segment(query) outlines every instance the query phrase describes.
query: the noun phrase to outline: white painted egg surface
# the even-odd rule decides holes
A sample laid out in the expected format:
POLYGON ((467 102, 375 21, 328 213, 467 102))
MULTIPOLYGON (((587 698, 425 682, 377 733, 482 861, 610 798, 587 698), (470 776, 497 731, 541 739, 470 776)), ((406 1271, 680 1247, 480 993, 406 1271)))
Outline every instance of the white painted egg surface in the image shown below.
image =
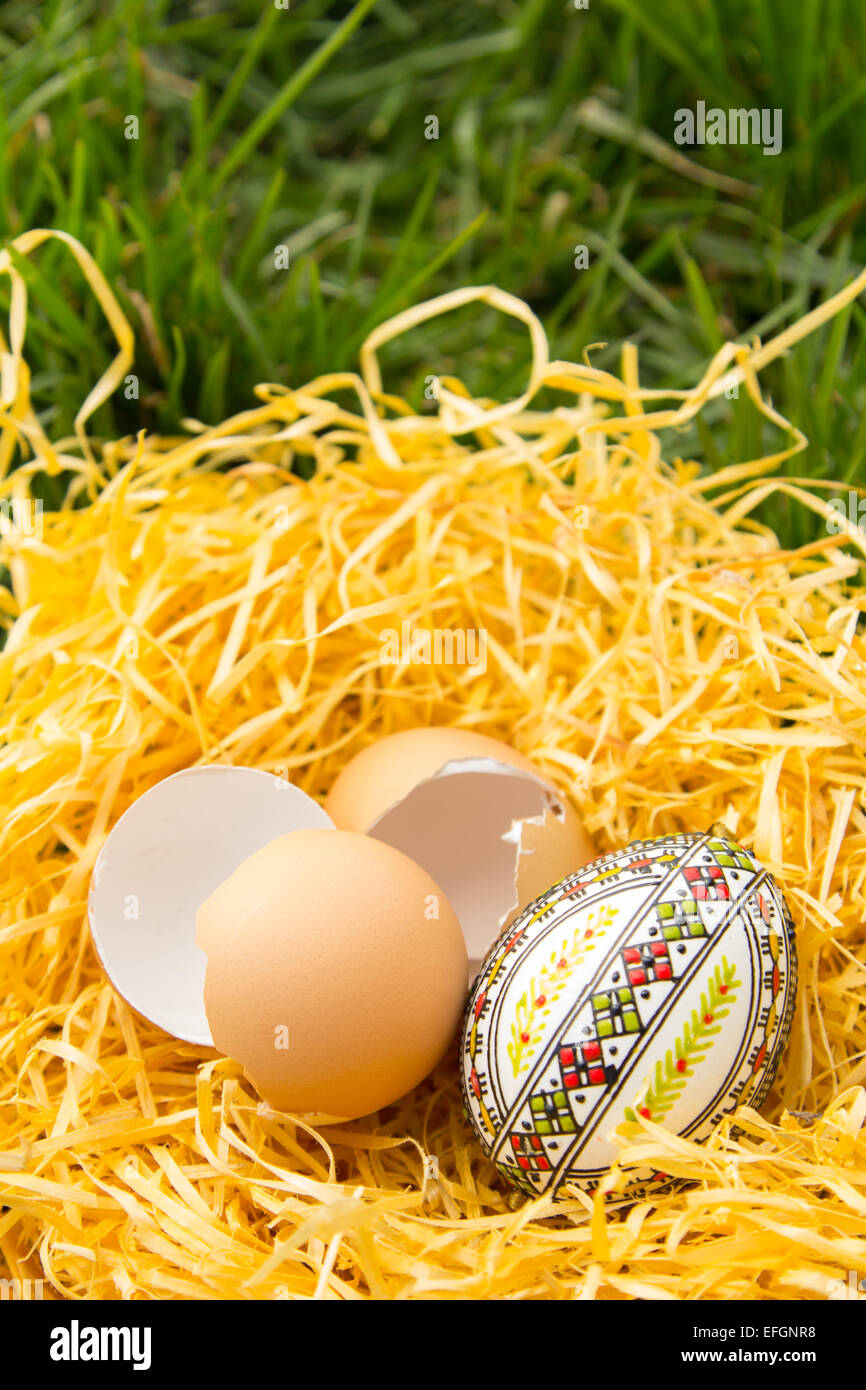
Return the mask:
MULTIPOLYGON (((703 1140, 722 1117, 741 1104, 760 1105, 770 1087, 790 1029, 796 986, 796 955, 793 925, 785 900, 774 880, 749 851, 711 831, 640 841, 593 861, 537 898, 491 948, 469 995, 461 1043, 461 1082, 467 1119, 502 1175, 526 1193, 566 1196, 569 1183, 591 1191, 618 1153, 610 1132, 637 1112, 692 1140, 703 1140)), ((631 1174, 628 1196, 663 1187, 668 1177, 648 1170, 631 1174)))

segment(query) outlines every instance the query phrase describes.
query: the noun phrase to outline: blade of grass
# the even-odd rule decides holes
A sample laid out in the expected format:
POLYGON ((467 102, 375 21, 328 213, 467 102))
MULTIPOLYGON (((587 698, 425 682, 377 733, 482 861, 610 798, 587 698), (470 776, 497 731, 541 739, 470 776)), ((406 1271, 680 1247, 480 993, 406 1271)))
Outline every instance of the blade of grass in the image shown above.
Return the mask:
POLYGON ((26 282, 33 302, 40 305, 61 331, 68 342, 90 355, 104 356, 102 345, 97 337, 92 333, 84 319, 72 310, 64 296, 56 290, 33 260, 23 256, 11 244, 8 248, 11 260, 26 282))
POLYGON ((474 237, 484 224, 488 216, 488 209, 483 209, 473 221, 466 227, 435 257, 417 273, 407 281, 402 290, 395 294, 384 306, 378 304, 375 315, 369 315, 365 321, 358 340, 359 344, 380 319, 383 309, 385 317, 394 311, 395 307, 405 302, 412 302, 425 284, 474 237))
POLYGON ((248 236, 237 258, 235 276, 236 283, 245 284, 249 279, 253 266, 262 254, 262 244, 267 225, 279 199, 285 180, 285 170, 279 166, 274 174, 265 197, 260 204, 248 236))
POLYGON ((277 374, 277 367, 269 353, 256 322, 250 313, 247 301, 237 290, 231 281, 223 275, 220 280, 222 293, 226 304, 241 330, 253 347, 270 379, 274 379, 277 374))
POLYGON ((255 64, 270 35, 272 28, 283 11, 272 3, 263 13, 250 38, 243 48, 241 58, 205 128, 206 142, 212 145, 225 126, 240 97, 255 64))
POLYGON ((263 113, 256 119, 221 162, 211 178, 211 193, 217 192, 233 172, 242 165, 279 118, 306 88, 348 40, 376 4, 378 0, 359 0, 342 22, 289 79, 263 113))

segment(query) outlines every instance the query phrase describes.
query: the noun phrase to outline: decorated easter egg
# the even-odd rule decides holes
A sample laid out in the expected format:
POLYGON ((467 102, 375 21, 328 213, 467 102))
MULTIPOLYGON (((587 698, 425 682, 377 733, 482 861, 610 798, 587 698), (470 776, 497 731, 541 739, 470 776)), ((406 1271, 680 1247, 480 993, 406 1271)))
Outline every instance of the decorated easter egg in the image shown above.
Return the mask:
MULTIPOLYGON (((461 1039, 461 1084, 466 1115, 484 1150, 504 1177, 528 1194, 567 1198, 570 1186, 592 1191, 618 1153, 611 1136, 617 1126, 640 1115, 694 1141, 704 1139, 723 1116, 744 1103, 757 1108, 768 1092, 789 1033, 795 998, 796 952, 792 919, 778 885, 752 854, 715 829, 703 834, 679 834, 638 842, 596 859, 532 902, 489 950, 469 995, 461 1039)), ((669 1179, 651 1170, 631 1170, 626 1194, 633 1197, 660 1189, 669 1179)))

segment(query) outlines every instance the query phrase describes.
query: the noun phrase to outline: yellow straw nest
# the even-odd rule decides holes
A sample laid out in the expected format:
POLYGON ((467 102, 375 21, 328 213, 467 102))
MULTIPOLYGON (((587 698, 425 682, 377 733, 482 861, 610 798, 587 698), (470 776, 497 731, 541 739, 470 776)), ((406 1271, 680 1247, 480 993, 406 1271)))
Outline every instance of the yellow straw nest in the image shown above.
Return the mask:
POLYGON ((866 275, 770 343, 724 347, 696 388, 672 397, 640 389, 635 349, 624 347, 620 378, 584 364, 549 362, 543 328, 523 303, 491 287, 458 291, 399 316, 375 332, 362 349, 360 373, 325 376, 298 390, 263 384, 256 407, 211 429, 187 420, 182 438, 89 439, 85 420, 130 371, 133 333, 94 261, 72 237, 40 229, 14 243, 23 255, 56 236, 74 253, 118 340, 118 357, 79 411, 74 439, 49 441, 31 408, 24 351, 27 290, 7 251, 0 262, 12 285, 8 340, 0 334, 2 553, 13 591, 1 590, 9 636, 0 658, 2 846, 0 921, 0 1245, 7 1277, 44 1279, 46 1293, 68 1298, 823 1299, 866 1270, 866 810, 866 646, 857 626, 865 595, 855 582, 865 538, 843 518, 815 543, 790 552, 752 514, 763 496, 783 490, 829 519, 829 505, 797 482, 766 476, 805 443, 761 396, 757 372, 862 291, 866 275), (802 978, 792 1038, 764 1115, 745 1109, 700 1147, 645 1121, 621 1133, 622 1156, 691 1180, 678 1192, 630 1207, 579 1196, 560 1206, 510 1193, 463 1126, 454 1051, 402 1104, 352 1125, 315 1129, 260 1103, 235 1062, 172 1039, 134 1014, 106 980, 89 939, 85 899, 96 854, 118 816, 153 783, 186 766, 221 761, 273 770, 322 798, 342 765, 377 736, 429 723, 457 725, 504 738, 534 759, 574 801, 601 853, 636 838, 727 823, 784 884, 797 926, 802 978), (526 394, 510 404, 473 400, 458 380, 442 381, 438 410, 422 417, 382 390, 377 348, 427 317, 480 300, 525 322, 534 357, 526 394), (708 477, 676 454, 676 427, 735 385, 779 428, 780 452, 708 477), (409 628, 486 631, 487 667, 383 662, 383 633, 409 628), (72 471, 68 505, 21 525, 33 473, 72 471), (557 390, 554 409, 530 409, 541 385, 557 390), (310 482, 291 472, 297 459, 316 464, 310 482))

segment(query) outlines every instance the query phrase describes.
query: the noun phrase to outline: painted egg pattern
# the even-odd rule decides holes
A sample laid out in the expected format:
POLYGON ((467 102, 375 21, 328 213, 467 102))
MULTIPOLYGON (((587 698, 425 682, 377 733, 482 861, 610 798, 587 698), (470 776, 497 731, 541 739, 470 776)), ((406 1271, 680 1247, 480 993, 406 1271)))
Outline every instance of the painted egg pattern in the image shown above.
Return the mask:
MULTIPOLYGON (((777 883, 747 849, 713 831, 642 840, 597 859, 555 885, 529 906, 489 951, 469 995, 461 1039, 461 1086, 466 1117, 501 1175, 529 1195, 568 1196, 567 1184, 592 1190, 619 1151, 607 1135, 637 1112, 691 1140, 704 1140, 721 1118, 741 1104, 758 1107, 768 1093, 789 1033, 795 1000, 797 962, 793 922, 777 883)), ((660 1190, 670 1179, 646 1169, 630 1175, 627 1197, 660 1190)))

